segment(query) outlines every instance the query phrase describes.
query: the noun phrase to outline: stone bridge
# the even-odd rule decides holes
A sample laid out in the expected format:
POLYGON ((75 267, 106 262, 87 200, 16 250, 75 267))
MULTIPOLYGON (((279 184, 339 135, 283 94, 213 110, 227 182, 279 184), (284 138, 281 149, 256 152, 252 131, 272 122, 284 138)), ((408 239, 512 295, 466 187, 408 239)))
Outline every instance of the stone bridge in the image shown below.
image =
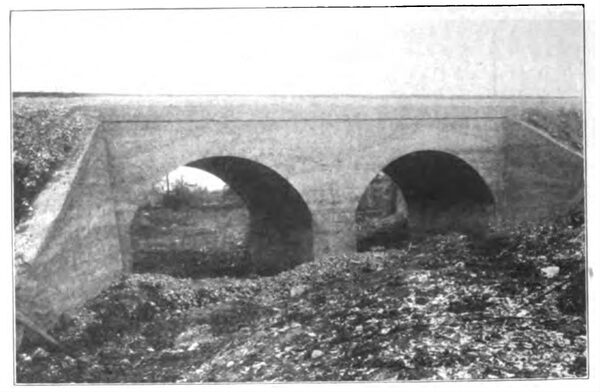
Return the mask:
POLYGON ((543 220, 566 209, 583 185, 583 159, 578 155, 519 119, 521 109, 573 105, 570 101, 535 99, 416 99, 380 97, 203 97, 139 103, 132 99, 117 103, 95 103, 86 109, 99 111, 102 122, 90 140, 61 209, 27 269, 18 276, 17 307, 44 326, 49 326, 59 314, 77 306, 131 267, 130 225, 137 209, 157 197, 152 185, 172 170, 184 164, 205 170, 222 178, 242 197, 250 213, 249 246, 258 273, 271 274, 319 256, 352 252, 356 250, 355 213, 361 196, 376 173, 383 171, 397 183, 407 203, 411 230, 437 229, 482 232, 488 223, 504 224, 543 220))

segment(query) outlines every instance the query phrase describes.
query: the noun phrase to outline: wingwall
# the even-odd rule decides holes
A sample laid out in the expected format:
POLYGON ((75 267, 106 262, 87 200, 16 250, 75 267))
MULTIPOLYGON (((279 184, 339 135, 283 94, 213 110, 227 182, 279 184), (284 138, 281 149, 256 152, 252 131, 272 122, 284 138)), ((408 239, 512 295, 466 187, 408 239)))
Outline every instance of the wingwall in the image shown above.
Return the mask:
POLYGON ((77 173, 70 186, 59 214, 50 226, 41 245, 34 258, 17 266, 15 299, 16 308, 33 320, 42 328, 49 328, 60 314, 81 304, 82 300, 95 295, 122 272, 121 252, 114 206, 111 193, 107 152, 103 140, 95 133, 88 141, 89 145, 76 169, 77 173))

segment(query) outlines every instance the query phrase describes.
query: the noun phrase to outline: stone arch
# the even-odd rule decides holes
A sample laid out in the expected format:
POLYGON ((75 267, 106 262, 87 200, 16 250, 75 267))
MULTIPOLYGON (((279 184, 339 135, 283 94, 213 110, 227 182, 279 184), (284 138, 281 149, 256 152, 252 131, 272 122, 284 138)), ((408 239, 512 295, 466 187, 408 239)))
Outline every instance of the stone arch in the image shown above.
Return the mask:
MULTIPOLYGON (((463 232, 473 236, 484 236, 493 214, 495 201, 491 190, 482 177, 469 163, 453 154, 436 150, 419 150, 404 155, 387 164, 382 170, 397 186, 401 194, 393 201, 400 200, 404 203, 404 211, 392 211, 396 213, 404 213, 407 217, 404 228, 399 230, 398 225, 391 219, 392 224, 381 233, 372 232, 381 237, 379 241, 385 243, 391 240, 385 236, 409 235, 453 231, 463 232)), ((371 245, 383 245, 372 239, 362 244, 357 240, 357 250, 365 250, 371 245)), ((363 194, 357 212, 365 199, 363 194)))
POLYGON ((253 160, 232 156, 214 156, 196 160, 185 165, 209 172, 222 179, 235 192, 242 198, 250 214, 249 232, 247 237, 253 272, 262 275, 271 275, 293 267, 296 265, 313 259, 313 236, 311 212, 299 192, 282 176, 268 167, 253 160))

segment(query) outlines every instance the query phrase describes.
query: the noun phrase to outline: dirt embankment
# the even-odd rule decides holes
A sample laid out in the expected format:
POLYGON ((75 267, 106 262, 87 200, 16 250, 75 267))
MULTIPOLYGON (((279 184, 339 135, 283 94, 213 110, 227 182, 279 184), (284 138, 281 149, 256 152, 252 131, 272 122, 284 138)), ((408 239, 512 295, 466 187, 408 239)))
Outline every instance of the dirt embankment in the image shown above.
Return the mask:
POLYGON ((70 317, 66 317, 52 332, 68 350, 68 354, 27 343, 18 355, 18 382, 178 382, 390 380, 581 377, 586 375, 585 280, 582 228, 563 224, 519 228, 485 244, 472 245, 464 236, 450 235, 433 237, 403 249, 321 259, 271 277, 252 279, 216 278, 193 280, 150 274, 132 275, 110 287, 70 317))

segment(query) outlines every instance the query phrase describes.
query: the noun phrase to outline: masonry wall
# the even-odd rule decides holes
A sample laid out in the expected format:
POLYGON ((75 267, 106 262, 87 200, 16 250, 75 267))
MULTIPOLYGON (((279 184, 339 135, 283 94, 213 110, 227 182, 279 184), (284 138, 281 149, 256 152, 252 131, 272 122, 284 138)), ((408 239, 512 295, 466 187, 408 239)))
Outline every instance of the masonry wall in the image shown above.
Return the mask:
POLYGON ((35 260, 21 269, 16 278, 16 306, 41 327, 48 328, 54 323, 60 314, 81 304, 87 299, 97 294, 122 272, 121 249, 119 243, 118 230, 110 187, 109 166, 104 142, 96 136, 92 140, 86 155, 81 162, 78 174, 73 183, 62 211, 54 222, 46 239, 35 260))
POLYGON ((232 156, 249 159, 267 166, 286 178, 305 200, 312 213, 315 255, 337 252, 351 252, 355 250, 355 212, 362 194, 373 177, 390 162, 410 152, 429 149, 449 152, 465 160, 481 174, 493 191, 501 185, 501 162, 500 145, 502 137, 499 120, 479 119, 439 120, 377 121, 325 121, 321 120, 275 121, 252 121, 157 123, 125 123, 105 124, 102 135, 108 143, 115 170, 114 188, 122 233, 126 234, 135 210, 146 201, 152 185, 167 173, 177 167, 199 159, 214 156, 232 156))
POLYGON ((497 208, 499 212, 499 218, 501 222, 515 223, 546 220, 562 215, 570 208, 575 198, 584 187, 584 159, 566 150, 544 137, 511 120, 507 119, 503 123, 504 139, 501 149, 503 165, 502 174, 502 186, 497 192, 497 208))

